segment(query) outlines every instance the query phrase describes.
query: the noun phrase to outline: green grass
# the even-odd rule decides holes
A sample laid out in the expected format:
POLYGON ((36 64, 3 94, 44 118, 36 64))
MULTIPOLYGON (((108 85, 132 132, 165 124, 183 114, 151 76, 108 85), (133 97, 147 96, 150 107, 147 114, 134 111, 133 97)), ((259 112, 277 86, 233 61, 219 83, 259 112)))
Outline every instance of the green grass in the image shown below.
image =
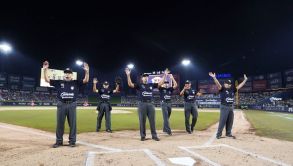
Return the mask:
POLYGON ((261 111, 245 111, 246 116, 249 121, 252 125, 256 131, 256 135, 262 136, 279 139, 290 141, 293 141, 293 114, 277 113, 273 113, 261 111))
MULTIPOLYGON (((21 110, 17 111, 0 111, 0 122, 12 124, 34 128, 39 129, 46 131, 55 132, 56 124, 56 110, 30 110, 28 111, 21 110)), ((116 131, 121 130, 139 130, 139 124, 138 117, 136 109, 129 109, 122 109, 133 112, 129 114, 112 114, 112 129, 116 131)), ((87 110, 77 110, 77 127, 78 133, 89 132, 95 131, 97 114, 92 108, 87 110)), ((219 112, 199 112, 198 120, 196 126, 196 130, 204 130, 218 121, 219 116, 219 112)), ((173 111, 170 120, 172 130, 173 129, 185 130, 184 121, 184 112, 173 111)), ((161 130, 163 122, 162 114, 160 109, 156 109, 156 124, 157 130, 161 130)), ((103 131, 105 128, 105 121, 103 118, 102 129, 103 131)), ((66 123, 66 132, 68 132, 68 127, 66 123)), ((147 122, 147 126, 149 129, 148 120, 147 122)))

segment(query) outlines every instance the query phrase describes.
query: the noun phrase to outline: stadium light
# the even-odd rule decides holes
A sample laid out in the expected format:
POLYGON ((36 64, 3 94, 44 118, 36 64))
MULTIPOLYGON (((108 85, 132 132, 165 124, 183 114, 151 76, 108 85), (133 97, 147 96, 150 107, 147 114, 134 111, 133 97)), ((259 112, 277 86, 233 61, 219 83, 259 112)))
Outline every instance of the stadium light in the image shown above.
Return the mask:
POLYGON ((132 69, 134 68, 134 64, 131 63, 127 65, 127 68, 132 69))
POLYGON ((76 65, 81 66, 83 65, 83 61, 79 60, 76 60, 76 65))
POLYGON ((182 65, 187 66, 190 64, 190 60, 189 59, 186 59, 182 60, 181 64, 182 62, 182 65))
POLYGON ((0 45, 0 52, 7 55, 7 54, 11 53, 13 49, 12 50, 12 46, 8 43, 4 42, 1 42, 0 45))

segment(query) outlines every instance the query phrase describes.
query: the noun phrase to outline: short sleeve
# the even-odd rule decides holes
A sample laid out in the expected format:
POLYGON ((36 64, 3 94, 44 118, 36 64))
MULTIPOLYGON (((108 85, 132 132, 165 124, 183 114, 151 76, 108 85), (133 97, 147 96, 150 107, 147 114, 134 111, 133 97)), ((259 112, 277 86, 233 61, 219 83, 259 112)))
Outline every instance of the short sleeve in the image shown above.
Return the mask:
POLYGON ((76 80, 76 83, 78 87, 82 87, 84 85, 83 80, 76 80))
POLYGON ((219 91, 219 92, 223 92, 225 89, 226 88, 222 86, 220 90, 219 91))
POLYGON ((50 78, 50 85, 55 87, 55 88, 59 87, 57 86, 60 85, 60 80, 51 80, 50 78))
POLYGON ((134 85, 134 89, 139 90, 141 89, 140 84, 134 83, 133 83, 134 85))
POLYGON ((188 95, 185 89, 184 93, 184 97, 187 97, 188 95))

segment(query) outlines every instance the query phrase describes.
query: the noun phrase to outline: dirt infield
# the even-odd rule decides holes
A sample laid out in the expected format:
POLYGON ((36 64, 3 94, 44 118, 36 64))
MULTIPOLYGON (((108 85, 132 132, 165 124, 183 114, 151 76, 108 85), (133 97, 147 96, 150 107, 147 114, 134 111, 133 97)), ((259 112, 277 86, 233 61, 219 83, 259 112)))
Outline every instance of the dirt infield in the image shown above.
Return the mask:
MULTIPOLYGON (((224 138, 219 140, 214 139, 217 126, 216 124, 205 131, 196 131, 192 134, 188 134, 183 131, 175 131, 172 137, 157 131, 162 141, 158 142, 149 139, 143 142, 139 140, 140 136, 138 131, 122 131, 111 133, 83 133, 78 135, 78 146, 74 148, 66 146, 54 149, 50 147, 55 142, 55 134, 51 133, 29 128, 0 123, 0 157, 1 165, 103 165, 174 165, 168 158, 189 157, 196 161, 196 165, 293 165, 293 142, 283 141, 255 136, 253 132, 250 128, 250 125, 241 111, 235 111, 235 120, 233 132, 237 139, 224 138)), ((150 132, 146 133, 150 139, 150 132)), ((69 137, 66 134, 64 138, 69 137)), ((64 141, 65 145, 68 142, 64 141)))

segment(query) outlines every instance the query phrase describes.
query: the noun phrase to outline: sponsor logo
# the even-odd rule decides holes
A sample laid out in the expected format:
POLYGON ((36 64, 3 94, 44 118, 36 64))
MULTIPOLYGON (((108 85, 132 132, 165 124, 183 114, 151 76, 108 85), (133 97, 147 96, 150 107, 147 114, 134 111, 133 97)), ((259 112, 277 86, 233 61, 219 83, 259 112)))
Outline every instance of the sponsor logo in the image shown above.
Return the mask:
POLYGON ((171 99, 171 96, 167 95, 166 96, 165 94, 164 99, 169 100, 171 99))
POLYGON ((63 99, 70 99, 74 98, 74 93, 70 93, 64 92, 60 94, 60 97, 63 99))
POLYGON ((271 102, 276 101, 282 101, 282 98, 272 97, 270 99, 271 102))
POLYGON ((103 94, 102 93, 101 98, 106 99, 110 99, 110 95, 103 94))
POLYGON ((190 95, 186 98, 190 99, 194 99, 194 96, 190 95))
POLYGON ((227 103, 233 103, 234 102, 234 98, 231 98, 227 97, 226 100, 227 103))
POLYGON ((152 92, 143 91, 142 94, 142 96, 147 97, 152 97, 152 92))

